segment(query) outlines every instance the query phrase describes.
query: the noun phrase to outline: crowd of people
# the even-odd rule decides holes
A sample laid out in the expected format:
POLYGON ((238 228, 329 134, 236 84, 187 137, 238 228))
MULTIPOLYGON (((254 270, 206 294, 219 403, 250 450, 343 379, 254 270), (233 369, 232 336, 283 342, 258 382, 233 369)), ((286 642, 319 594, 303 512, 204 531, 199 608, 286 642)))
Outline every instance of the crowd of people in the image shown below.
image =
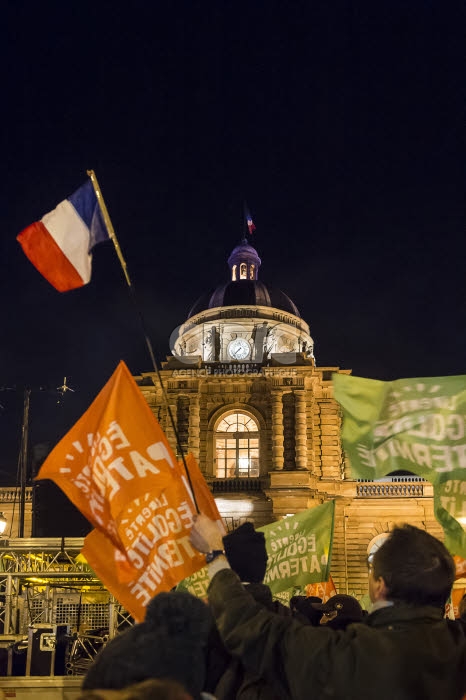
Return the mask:
POLYGON ((295 595, 288 606, 274 600, 268 587, 263 582, 267 561, 264 536, 248 522, 224 537, 215 522, 199 514, 191 534, 191 543, 206 556, 210 581, 207 602, 181 591, 157 594, 148 605, 145 621, 116 636, 98 655, 84 679, 80 700, 142 699, 157 700, 351 700, 463 700, 466 696, 466 597, 461 601, 459 620, 445 619, 445 607, 451 592, 455 574, 454 560, 441 542, 423 530, 407 525, 395 528, 368 565, 368 585, 372 608, 366 612, 352 596, 336 594, 324 603, 321 599, 295 595))

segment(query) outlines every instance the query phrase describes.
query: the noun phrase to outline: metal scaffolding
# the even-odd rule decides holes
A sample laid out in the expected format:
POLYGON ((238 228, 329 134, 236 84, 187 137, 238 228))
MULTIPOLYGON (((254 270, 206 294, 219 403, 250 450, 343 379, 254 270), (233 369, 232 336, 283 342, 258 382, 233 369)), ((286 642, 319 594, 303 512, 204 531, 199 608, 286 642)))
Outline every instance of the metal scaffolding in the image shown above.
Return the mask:
POLYGON ((121 629, 133 624, 133 620, 127 612, 106 589, 87 564, 79 555, 84 542, 83 538, 23 538, 0 541, 0 640, 13 637, 27 636, 29 628, 35 625, 66 625, 69 629, 70 645, 68 673, 74 674, 84 673, 98 650, 121 629))

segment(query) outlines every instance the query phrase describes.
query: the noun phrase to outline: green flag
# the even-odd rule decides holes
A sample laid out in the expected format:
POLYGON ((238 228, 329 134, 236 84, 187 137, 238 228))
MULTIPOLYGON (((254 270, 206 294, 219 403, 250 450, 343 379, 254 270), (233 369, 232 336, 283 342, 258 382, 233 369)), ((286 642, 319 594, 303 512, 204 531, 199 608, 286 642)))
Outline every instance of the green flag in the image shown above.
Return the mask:
POLYGON ((274 595, 297 586, 302 587, 310 583, 319 583, 329 579, 333 536, 335 501, 328 502, 292 516, 270 524, 258 529, 264 532, 268 556, 268 560, 264 583, 268 585, 274 595))
MULTIPOLYGON (((318 583, 328 580, 330 573, 331 556, 333 537, 335 502, 333 500, 323 504, 257 529, 265 533, 265 542, 268 556, 268 560, 264 583, 268 585, 274 595, 298 586, 302 587, 310 583, 318 583)), ((186 590, 199 597, 206 597, 209 580, 206 567, 178 584, 177 589, 186 590)))
POLYGON ((207 567, 204 567, 194 574, 180 581, 176 587, 176 590, 186 591, 199 598, 207 598, 207 590, 210 582, 207 567))
POLYGON ((354 478, 376 479, 396 470, 408 470, 430 481, 434 487, 434 507, 436 517, 444 528, 446 545, 451 552, 466 558, 466 376, 403 379, 387 382, 333 373, 334 396, 343 409, 342 443, 351 463, 354 478))

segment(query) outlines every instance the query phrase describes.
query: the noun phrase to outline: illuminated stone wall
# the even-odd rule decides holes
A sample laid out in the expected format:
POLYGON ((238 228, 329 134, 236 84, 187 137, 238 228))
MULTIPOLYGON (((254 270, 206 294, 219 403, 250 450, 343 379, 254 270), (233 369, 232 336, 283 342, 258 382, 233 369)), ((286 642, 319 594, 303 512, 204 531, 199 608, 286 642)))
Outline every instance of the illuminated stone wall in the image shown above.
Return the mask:
MULTIPOLYGON (((330 499, 336 499, 336 512, 332 569, 332 575, 338 592, 354 594, 359 598, 367 592, 367 562, 368 546, 377 535, 388 531, 396 524, 407 522, 422 528, 441 538, 443 532, 434 517, 432 486, 416 477, 389 477, 383 482, 359 482, 352 480, 349 466, 342 453, 340 440, 341 414, 333 395, 331 377, 333 372, 350 373, 335 367, 315 367, 313 363, 302 356, 298 365, 280 365, 276 355, 268 366, 246 365, 247 373, 236 363, 203 363, 200 358, 197 365, 188 368, 170 357, 161 372, 174 417, 179 396, 189 400, 189 437, 187 450, 194 453, 213 491, 228 528, 232 529, 246 520, 251 520, 258 526, 315 506, 330 499), (242 489, 241 480, 225 483, 215 477, 214 437, 216 422, 230 410, 243 410, 254 416, 260 427, 260 488, 251 492, 251 478, 242 489), (291 428, 286 425, 283 397, 290 394, 294 400, 293 427, 294 462, 291 468, 285 464, 285 432, 291 428)), ((162 400, 162 394, 155 373, 146 373, 136 378, 147 401, 158 418, 176 452, 175 435, 162 400)))
MULTIPOLYGON (((0 536, 0 539, 8 539, 11 537, 15 538, 19 536, 20 504, 20 490, 13 487, 0 488, 0 512, 2 512, 7 520, 7 526, 3 536, 0 536)), ((24 531, 24 537, 30 537, 32 529, 32 488, 28 487, 25 494, 24 531)))

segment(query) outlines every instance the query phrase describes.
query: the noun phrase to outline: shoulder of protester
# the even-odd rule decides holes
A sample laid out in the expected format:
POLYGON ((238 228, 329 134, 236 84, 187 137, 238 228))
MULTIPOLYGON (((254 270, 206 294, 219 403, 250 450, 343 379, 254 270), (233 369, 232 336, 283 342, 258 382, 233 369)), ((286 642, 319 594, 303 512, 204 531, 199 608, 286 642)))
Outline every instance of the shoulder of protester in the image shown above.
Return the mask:
POLYGON ((418 679, 418 687, 426 689, 425 700, 456 700, 465 684, 466 674, 466 642, 463 630, 456 624, 453 630, 443 618, 441 610, 433 607, 392 606, 378 610, 365 622, 352 624, 344 631, 304 625, 292 618, 284 618, 270 613, 252 599, 242 587, 236 575, 230 570, 222 570, 213 578, 209 590, 209 598, 220 632, 229 651, 240 658, 245 667, 253 670, 278 688, 286 684, 282 696, 303 697, 303 688, 312 688, 316 698, 325 695, 337 698, 357 697, 362 699, 392 700, 400 694, 400 673, 406 676, 406 684, 414 673, 418 679), (435 649, 435 664, 425 666, 425 646, 435 649), (367 678, 373 678, 377 668, 377 695, 373 683, 367 686, 367 678))
POLYGON ((246 591, 253 597, 255 601, 259 603, 271 611, 283 615, 291 615, 291 611, 290 608, 279 601, 274 599, 270 589, 266 584, 260 583, 251 583, 245 585, 246 591))

